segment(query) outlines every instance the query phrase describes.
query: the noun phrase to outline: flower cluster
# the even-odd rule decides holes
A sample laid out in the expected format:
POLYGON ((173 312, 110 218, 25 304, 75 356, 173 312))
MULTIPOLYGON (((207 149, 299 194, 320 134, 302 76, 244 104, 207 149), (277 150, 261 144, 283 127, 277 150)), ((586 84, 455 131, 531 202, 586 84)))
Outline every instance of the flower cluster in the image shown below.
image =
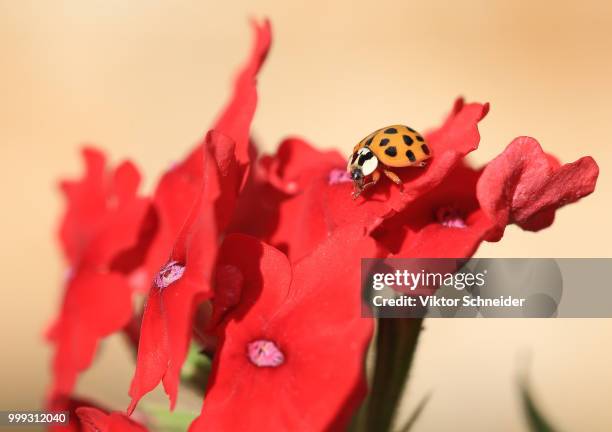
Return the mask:
POLYGON ((434 155, 425 170, 399 170, 403 189, 384 180, 353 201, 351 180, 345 175, 346 158, 335 151, 322 152, 298 137, 284 140, 274 155, 257 156, 250 129, 257 102, 256 78, 270 48, 270 28, 267 22, 255 25, 255 42, 250 56, 238 76, 231 99, 201 143, 179 163, 163 173, 151 197, 138 195, 139 172, 129 161, 109 170, 101 151, 85 149, 85 177, 61 183, 68 204, 58 232, 69 267, 59 315, 47 333, 54 347, 53 378, 47 406, 75 412, 68 430, 137 431, 147 430, 130 417, 144 396, 161 383, 174 409, 181 386, 181 371, 192 344, 213 360, 200 415, 190 425, 190 431, 303 430, 344 430, 367 395, 364 364, 374 329, 374 320, 361 317, 359 261, 363 257, 470 257, 482 241, 498 241, 509 223, 534 232, 550 225, 558 208, 593 192, 599 168, 589 156, 564 166, 543 151, 535 139, 520 136, 484 168, 471 168, 463 158, 480 145, 479 123, 489 112, 488 104, 456 102, 444 123, 424 135, 434 155), (131 402, 126 413, 104 409, 73 395, 79 374, 90 367, 100 342, 108 335, 123 331, 137 350, 135 372, 129 391, 131 402), (133 299, 146 295, 143 309, 133 299))

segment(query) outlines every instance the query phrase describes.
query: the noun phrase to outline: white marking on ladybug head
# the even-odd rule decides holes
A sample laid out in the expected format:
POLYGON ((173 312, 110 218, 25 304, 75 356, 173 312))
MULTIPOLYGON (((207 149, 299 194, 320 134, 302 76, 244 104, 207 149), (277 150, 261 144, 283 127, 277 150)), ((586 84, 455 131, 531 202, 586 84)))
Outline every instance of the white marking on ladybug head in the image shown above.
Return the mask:
POLYGON ((361 163, 361 170, 364 176, 367 176, 373 173, 377 168, 378 164, 378 160, 374 154, 368 149, 362 149, 366 151, 360 156, 359 160, 361 163))

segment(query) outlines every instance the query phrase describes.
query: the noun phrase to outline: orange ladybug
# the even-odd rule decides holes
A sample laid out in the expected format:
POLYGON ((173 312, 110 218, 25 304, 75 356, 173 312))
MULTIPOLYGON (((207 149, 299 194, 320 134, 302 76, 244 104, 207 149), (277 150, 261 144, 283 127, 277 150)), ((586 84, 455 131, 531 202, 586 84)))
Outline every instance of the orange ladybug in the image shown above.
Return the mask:
POLYGON ((375 131, 364 138, 355 146, 348 162, 347 170, 354 183, 355 189, 353 193, 354 200, 366 189, 377 183, 380 179, 382 173, 395 183, 401 186, 402 182, 398 175, 388 168, 400 168, 409 166, 424 167, 427 159, 431 157, 431 151, 421 134, 406 125, 392 125, 375 131), (370 182, 365 181, 369 176, 370 182))

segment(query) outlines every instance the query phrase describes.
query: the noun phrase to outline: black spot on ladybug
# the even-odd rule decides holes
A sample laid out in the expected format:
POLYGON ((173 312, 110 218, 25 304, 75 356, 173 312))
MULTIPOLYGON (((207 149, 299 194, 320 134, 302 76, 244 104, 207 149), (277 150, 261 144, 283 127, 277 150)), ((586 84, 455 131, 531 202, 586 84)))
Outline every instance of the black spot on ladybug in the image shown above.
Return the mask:
POLYGON ((385 146, 389 143, 389 139, 385 138, 381 140, 379 145, 384 147, 385 146))
POLYGON ((426 144, 422 144, 421 147, 422 151, 427 155, 431 154, 430 153, 430 151, 427 145, 426 144))
POLYGON ((369 146, 372 142, 374 137, 373 136, 371 137, 365 142, 365 146, 369 146))
POLYGON ((360 156, 358 161, 358 165, 361 166, 368 160, 375 156, 374 155, 372 152, 368 151, 360 156))
POLYGON ((416 160, 416 158, 414 154, 411 150, 407 150, 406 153, 406 155, 411 162, 415 162, 416 160))
POLYGON ((410 136, 406 135, 403 135, 402 137, 405 144, 409 146, 413 144, 413 140, 410 136))
POLYGON ((385 154, 391 157, 393 157, 397 156, 397 151, 396 147, 392 146, 385 149, 385 154))
POLYGON ((413 132, 411 133, 416 133, 416 131, 410 127, 406 127, 408 131, 413 132))
POLYGON ((384 131, 385 134, 395 134, 397 133, 397 129, 395 128, 389 128, 384 131))
POLYGON ((417 135, 416 137, 417 141, 423 142, 424 140, 422 136, 421 135, 417 135))

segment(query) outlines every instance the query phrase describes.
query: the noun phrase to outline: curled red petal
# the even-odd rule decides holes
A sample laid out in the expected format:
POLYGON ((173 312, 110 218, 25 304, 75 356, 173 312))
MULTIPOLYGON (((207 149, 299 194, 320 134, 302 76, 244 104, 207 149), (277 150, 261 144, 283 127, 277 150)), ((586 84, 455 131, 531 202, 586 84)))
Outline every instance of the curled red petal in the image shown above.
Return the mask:
POLYGON ((506 224, 515 223, 524 229, 535 231, 545 228, 552 223, 556 209, 573 202, 593 192, 599 172, 598 166, 591 157, 584 157, 572 163, 559 166, 558 162, 545 153, 535 139, 528 137, 518 137, 502 153, 487 165, 478 183, 477 190, 478 199, 483 209, 490 218, 496 222, 498 230, 493 239, 500 237, 506 224))

